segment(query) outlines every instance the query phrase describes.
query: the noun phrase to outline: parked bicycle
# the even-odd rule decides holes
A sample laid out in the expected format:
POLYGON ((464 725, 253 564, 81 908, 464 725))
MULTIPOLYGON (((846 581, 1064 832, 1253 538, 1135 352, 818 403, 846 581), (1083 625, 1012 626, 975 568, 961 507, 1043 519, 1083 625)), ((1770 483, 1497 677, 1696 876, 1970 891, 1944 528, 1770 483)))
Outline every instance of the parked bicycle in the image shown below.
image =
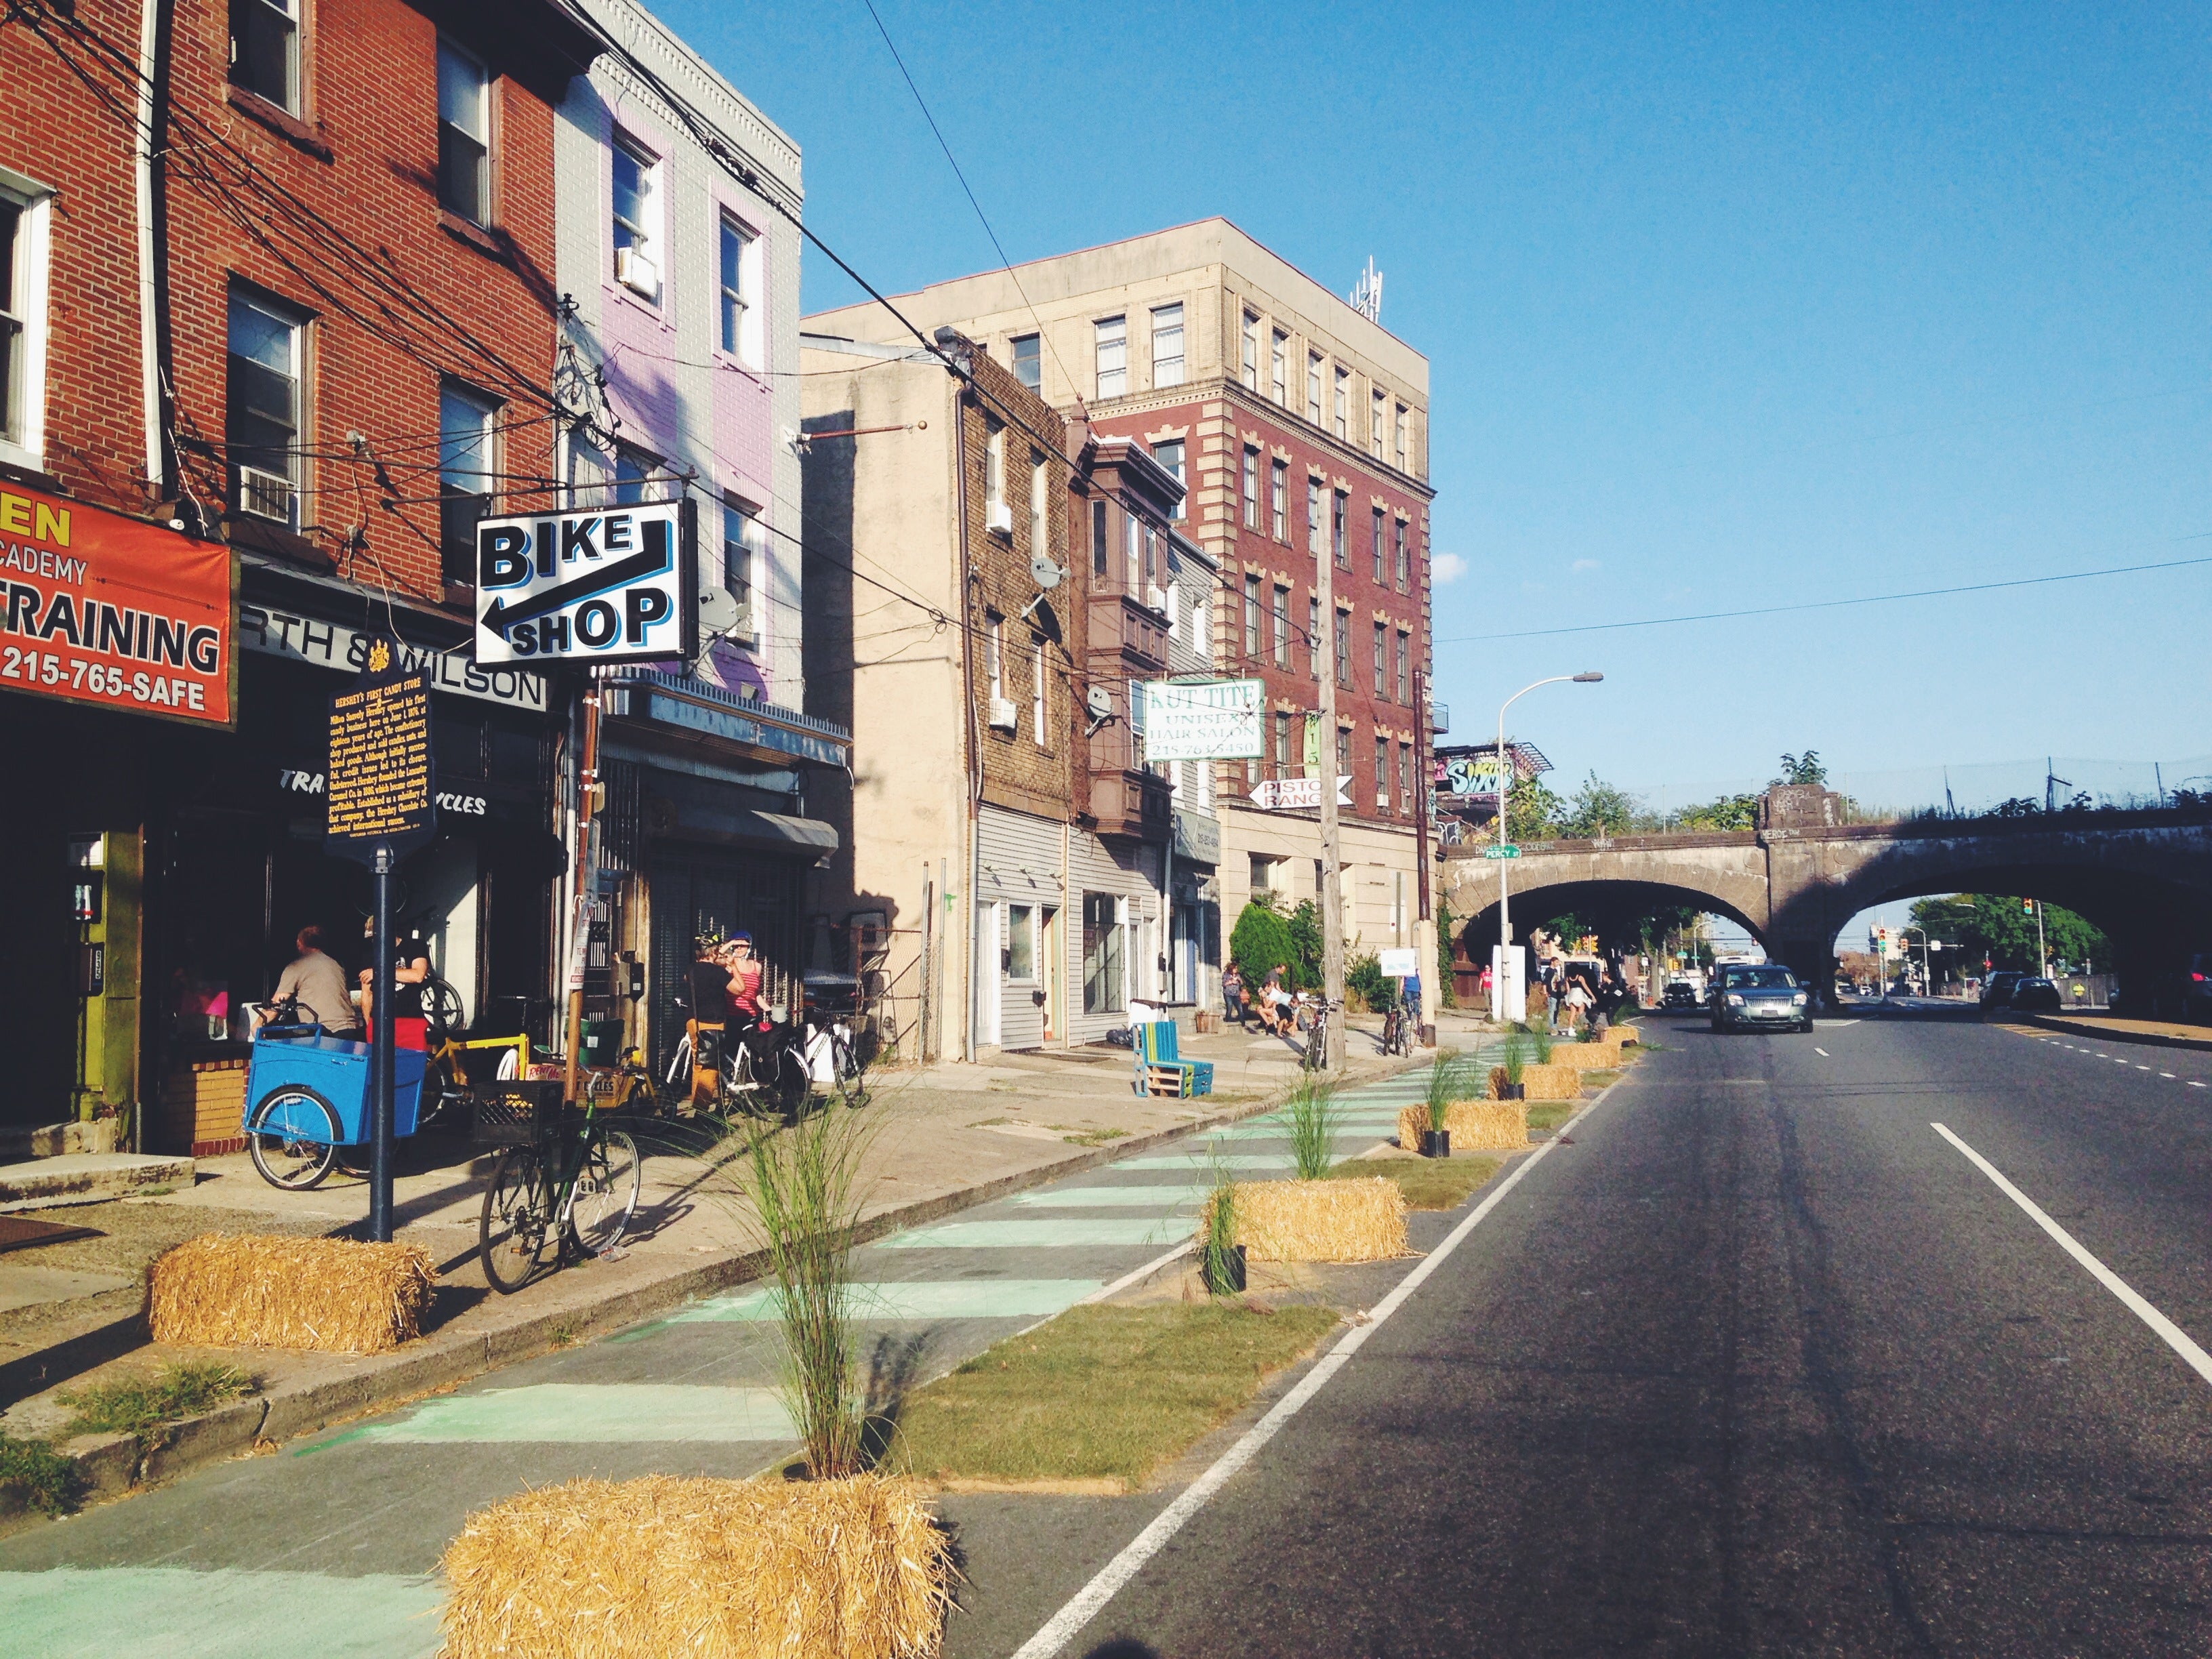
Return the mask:
POLYGON ((1386 1056, 1394 1055, 1410 1056, 1412 1050, 1412 1019, 1408 1011, 1402 1001, 1393 1004, 1386 1012, 1381 1041, 1381 1053, 1386 1056))
POLYGON ((799 1029, 781 1018, 782 1009, 773 1007, 764 1025, 730 1028, 690 1020, 672 1055, 665 1078, 665 1098, 676 1103, 695 1099, 695 1077, 711 1071, 715 1109, 725 1115, 774 1115, 794 1121, 807 1104, 811 1085, 799 1029))
POLYGON ((641 1164, 631 1136, 605 1121, 587 1096, 579 1118, 549 1090, 522 1103, 523 1128, 528 1138, 500 1152, 484 1194, 479 1228, 479 1254, 488 1283, 501 1294, 512 1294, 527 1284, 551 1249, 557 1266, 605 1255, 620 1243, 635 1214, 641 1189, 641 1164))
POLYGON ((1307 1071, 1320 1071, 1328 1069, 1328 1030, 1331 1018, 1342 1009, 1341 1002, 1317 995, 1313 1000, 1305 1019, 1306 1042, 1300 1060, 1301 1066, 1307 1071))

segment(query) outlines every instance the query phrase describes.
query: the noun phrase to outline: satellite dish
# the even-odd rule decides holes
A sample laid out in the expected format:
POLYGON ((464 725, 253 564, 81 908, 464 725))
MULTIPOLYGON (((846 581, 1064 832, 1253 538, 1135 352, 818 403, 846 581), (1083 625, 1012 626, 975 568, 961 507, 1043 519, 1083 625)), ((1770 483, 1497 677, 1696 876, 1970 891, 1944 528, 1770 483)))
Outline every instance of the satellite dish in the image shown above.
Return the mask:
POLYGON ((1032 558, 1030 569, 1032 579, 1041 589, 1048 592, 1056 587, 1063 580, 1066 574, 1064 568, 1044 554, 1038 554, 1032 558))
POLYGON ((714 635, 726 635, 740 628, 745 621, 745 607, 727 590, 717 586, 702 587, 698 596, 698 614, 700 627, 703 632, 714 635))
POLYGON ((1113 713, 1110 694, 1103 687, 1095 685, 1088 689, 1086 695, 1086 708, 1090 715, 1096 719, 1103 720, 1110 718, 1113 713))

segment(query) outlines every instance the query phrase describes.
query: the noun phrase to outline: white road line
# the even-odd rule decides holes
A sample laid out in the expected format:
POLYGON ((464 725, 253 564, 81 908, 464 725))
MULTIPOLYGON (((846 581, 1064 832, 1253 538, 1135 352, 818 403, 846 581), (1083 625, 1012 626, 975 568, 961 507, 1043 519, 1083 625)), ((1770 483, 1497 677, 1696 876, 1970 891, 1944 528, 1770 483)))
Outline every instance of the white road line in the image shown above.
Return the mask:
POLYGON ((1354 1328, 1283 1398, 1016 1651, 1013 1659, 1048 1659, 1060 1651, 1148 1562, 1329 1381, 1534 1167, 1563 1142, 1564 1132, 1595 1109, 1625 1079, 1618 1079, 1524 1160, 1374 1308, 1367 1322, 1354 1328))
POLYGON ((1940 1121, 1929 1125, 1955 1147, 2070 1255, 2172 1349, 2208 1383, 2212 1383, 2212 1357, 2163 1314, 2093 1255, 1984 1158, 1940 1121))
POLYGON ((2137 1065, 2136 1069, 2144 1072, 2150 1072, 2153 1068, 2148 1066, 2141 1065, 2137 1065))
POLYGON ((2166 1073, 2159 1073, 2160 1078, 2168 1080, 2176 1080, 2176 1074, 2166 1073))
POLYGON ((1814 1051, 1823 1057, 1830 1057, 1826 1050, 1816 1046, 1814 1051))
POLYGON ((1109 1300, 1122 1291, 1152 1275, 1193 1249, 1194 1239, 1187 1239, 1172 1249, 1079 1299, 1075 1306, 1088 1305, 1109 1300))
POLYGON ((2188 1080, 2188 1086, 2203 1088, 2207 1086, 2205 1083, 2197 1080, 2188 1080))

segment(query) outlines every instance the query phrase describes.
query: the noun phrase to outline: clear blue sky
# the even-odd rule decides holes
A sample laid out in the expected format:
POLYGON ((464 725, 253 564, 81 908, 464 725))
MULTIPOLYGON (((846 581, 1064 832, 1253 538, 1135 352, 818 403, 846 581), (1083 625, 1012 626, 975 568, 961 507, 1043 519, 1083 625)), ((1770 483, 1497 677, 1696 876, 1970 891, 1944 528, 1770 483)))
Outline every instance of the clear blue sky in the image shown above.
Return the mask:
MULTIPOLYGON (((1371 253, 1387 275, 1383 321, 1431 358, 1437 550, 1466 570, 1437 594, 1438 640, 2210 556, 2207 32, 2201 6, 1382 8, 1133 5, 1103 14, 999 4, 878 3, 1012 258, 1035 258, 1221 212, 1340 292, 1371 253)), ((1516 712, 1569 785, 1588 771, 1674 798, 1764 782, 1781 750, 1814 747, 1846 775, 2045 756, 2175 761, 2212 752, 2211 568, 1782 618, 1438 647, 1439 688, 1462 736, 1480 735, 1504 694, 1544 673, 1601 667, 1607 684, 1540 691, 1516 712)), ((811 225, 889 292, 998 263, 859 0, 810 8, 738 8, 669 0, 663 14, 801 143, 811 225)), ((854 296, 828 262, 809 255, 804 300, 814 310, 854 296)))

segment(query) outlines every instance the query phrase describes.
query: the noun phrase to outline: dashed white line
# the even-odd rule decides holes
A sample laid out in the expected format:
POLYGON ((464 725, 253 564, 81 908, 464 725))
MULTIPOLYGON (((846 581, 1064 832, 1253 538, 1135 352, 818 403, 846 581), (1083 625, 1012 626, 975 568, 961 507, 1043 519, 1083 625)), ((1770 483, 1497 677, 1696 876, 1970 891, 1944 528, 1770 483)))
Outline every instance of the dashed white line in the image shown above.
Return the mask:
POLYGON ((1826 1050, 1816 1046, 1814 1051, 1823 1057, 1830 1057, 1826 1050))
POLYGON ((2209 1383, 2212 1383, 2212 1356, 2070 1236, 1983 1157, 1940 1121, 1929 1126, 1944 1137, 2083 1267, 2157 1334, 2209 1383))
POLYGON ((2176 1074, 2166 1073, 2160 1073, 2159 1075, 2163 1079, 2169 1080, 2174 1080, 2176 1074))

